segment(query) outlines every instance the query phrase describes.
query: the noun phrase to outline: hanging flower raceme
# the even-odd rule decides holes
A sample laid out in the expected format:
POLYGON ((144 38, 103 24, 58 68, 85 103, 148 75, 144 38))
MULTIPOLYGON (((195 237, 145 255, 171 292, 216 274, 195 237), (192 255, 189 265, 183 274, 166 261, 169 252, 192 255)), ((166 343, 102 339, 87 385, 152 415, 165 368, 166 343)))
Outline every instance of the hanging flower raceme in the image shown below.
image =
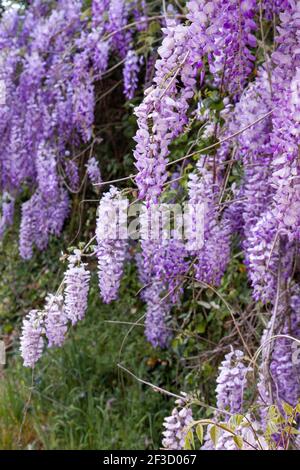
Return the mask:
POLYGON ((93 25, 94 27, 98 27, 103 25, 103 17, 109 6, 110 0, 92 0, 92 17, 93 25))
POLYGON ((193 421, 192 410, 188 407, 187 402, 187 397, 185 394, 181 394, 184 396, 175 402, 177 406, 173 410, 171 416, 165 418, 163 425, 165 429, 163 433, 164 437, 162 441, 163 447, 168 450, 184 450, 185 440, 190 426, 193 421))
POLYGON ((81 262, 81 254, 80 250, 74 250, 74 253, 68 257, 69 265, 64 277, 64 295, 58 294, 47 294, 44 310, 33 310, 27 315, 23 321, 21 341, 21 354, 23 358, 25 366, 33 368, 42 355, 44 346, 50 347, 60 347, 64 342, 66 337, 69 321, 73 325, 83 318, 87 308, 90 274, 86 269, 86 265, 81 262))
POLYGON ((143 294, 143 298, 146 302, 145 331, 145 336, 154 348, 159 347, 163 349, 167 347, 169 344, 172 334, 171 328, 167 324, 168 317, 170 316, 171 305, 169 299, 164 298, 165 294, 162 283, 153 279, 143 294))
POLYGON ((68 327, 67 325, 68 321, 68 318, 64 309, 63 295, 55 295, 49 294, 46 299, 44 310, 45 316, 45 332, 48 342, 48 347, 52 347, 55 346, 60 347, 64 342, 68 327))
POLYGON ((147 29, 148 23, 148 9, 146 0, 133 0, 132 3, 133 15, 136 23, 136 27, 138 31, 144 31, 147 29))
POLYGON ((184 277, 189 273, 190 263, 188 259, 188 253, 184 241, 175 239, 173 234, 171 231, 169 238, 161 240, 153 255, 154 275, 161 282, 164 287, 168 301, 175 305, 179 303, 183 290, 184 277))
MULTIPOLYGON (((297 33, 299 22, 299 14, 300 2, 290 4, 291 8, 280 15, 281 23, 277 40, 278 47, 272 55, 272 76, 276 76, 276 81, 272 81, 273 104, 282 111, 272 113, 271 126, 269 131, 259 134, 267 137, 267 152, 271 155, 265 163, 270 162, 267 175, 267 179, 262 186, 264 195, 261 202, 261 209, 268 204, 268 209, 259 214, 255 214, 254 225, 248 228, 246 244, 246 260, 249 267, 249 274, 254 290, 254 298, 266 301, 273 301, 275 297, 278 267, 278 260, 281 259, 281 274, 286 280, 292 275, 292 257, 295 252, 294 242, 299 238, 298 225, 300 215, 298 152, 299 141, 298 122, 294 118, 292 102, 293 98, 293 82, 300 59, 299 54, 299 39, 297 33)), ((255 192, 247 203, 252 206, 249 214, 253 213, 253 200, 259 200, 255 192)), ((251 140, 260 142, 262 138, 251 140)), ((257 169, 257 174, 265 171, 257 169)), ((264 102, 268 103, 269 99, 265 98, 264 102)), ((260 156, 263 149, 259 148, 260 156)), ((257 163, 262 163, 260 159, 257 163)))
POLYGON ((69 256, 69 265, 64 277, 65 292, 64 301, 64 309, 67 317, 71 322, 74 326, 78 321, 83 319, 87 310, 90 274, 86 268, 86 264, 82 263, 81 258, 80 250, 75 250, 74 255, 69 256))
POLYGON ((25 367, 33 367, 40 358, 42 354, 44 347, 44 318, 43 313, 36 310, 32 310, 28 314, 23 321, 21 340, 21 346, 20 348, 25 367))
POLYGON ((127 253, 128 247, 127 233, 123 234, 122 219, 122 215, 127 208, 127 201, 122 199, 120 191, 116 188, 112 186, 108 192, 103 195, 99 204, 97 221, 96 236, 97 242, 96 253, 98 260, 98 270, 100 294, 105 303, 109 303, 113 300, 117 299, 127 253))
POLYGON ((139 57, 137 55, 134 50, 129 50, 127 54, 125 59, 125 63, 123 71, 124 89, 124 93, 126 98, 130 100, 134 97, 138 84, 138 75, 140 67, 139 61, 139 57))
POLYGON ((281 111, 272 114, 272 122, 273 130, 271 136, 271 143, 273 155, 272 160, 272 185, 275 189, 273 200, 272 215, 276 220, 278 232, 282 235, 286 235, 290 241, 299 239, 300 207, 300 198, 299 194, 300 184, 300 170, 298 161, 300 140, 299 135, 299 117, 295 103, 297 99, 297 78, 300 65, 300 57, 299 48, 300 44, 299 33, 299 20, 300 2, 291 2, 292 9, 289 9, 280 15, 281 22, 278 36, 276 41, 278 46, 272 55, 273 76, 277 76, 273 86, 274 100, 274 106, 281 111))
POLYGON ((187 245, 188 249, 196 259, 194 267, 195 271, 195 276, 198 281, 214 285, 219 284, 229 262, 230 248, 231 226, 225 218, 219 222, 217 213, 219 193, 220 195, 218 181, 214 181, 214 176, 212 171, 202 167, 201 161, 197 166, 196 172, 191 174, 189 182, 189 202, 195 213, 193 215, 189 238, 187 245))
POLYGON ((268 20, 274 20, 274 15, 277 15, 281 13, 290 9, 291 8, 291 4, 290 0, 262 0, 261 5, 263 11, 265 16, 268 20))
POLYGON ((239 413, 242 411, 244 398, 244 394, 247 383, 247 374, 251 369, 246 366, 244 361, 245 357, 243 352, 239 350, 234 350, 226 355, 219 368, 219 374, 216 381, 217 383, 216 391, 217 407, 220 411, 227 411, 231 413, 239 413))
POLYGON ((273 312, 273 317, 270 321, 263 334, 261 340, 262 354, 258 386, 258 399, 262 420, 266 420, 266 407, 273 404, 278 405, 280 410, 283 410, 282 406, 284 402, 289 404, 294 407, 297 405, 300 395, 300 382, 299 378, 300 368, 297 351, 297 344, 294 340, 299 340, 300 336, 300 318, 299 309, 300 305, 299 286, 294 285, 292 289, 292 293, 290 301, 290 307, 286 303, 283 295, 279 296, 279 304, 273 312))
POLYGON ((39 192, 34 193, 32 197, 22 205, 22 213, 20 229, 20 235, 19 248, 20 254, 23 259, 29 259, 32 257, 34 244, 41 250, 45 249, 48 243, 50 234, 58 236, 62 230, 64 222, 69 212, 69 199, 66 192, 61 187, 56 199, 50 199, 46 198, 39 192))
MULTIPOLYGON (((271 86, 268 75, 266 70, 260 69, 254 82, 250 84, 243 94, 229 117, 228 134, 232 134, 242 129, 247 128, 237 136, 236 158, 243 161, 244 177, 242 182, 243 192, 243 206, 244 234, 246 238, 250 229, 253 227, 267 207, 271 202, 271 197, 273 190, 270 183, 271 172, 270 167, 272 156, 272 151, 270 143, 270 136, 272 129, 272 116, 267 114, 272 110, 271 91, 271 86), (256 121, 258 121, 254 126, 250 125, 256 121), (258 120, 265 116, 261 121, 258 120)), ((246 251, 246 244, 244 245, 246 251)))
MULTIPOLYGON (((155 347, 166 348, 171 337, 171 330, 167 325, 167 321, 170 315, 171 307, 170 299, 165 297, 166 293, 164 282, 161 278, 156 276, 157 263, 156 258, 160 252, 160 244, 155 240, 150 240, 146 239, 141 241, 141 253, 138 253, 137 262, 139 277, 142 286, 141 293, 141 297, 146 303, 145 326, 145 335, 148 341, 155 347)), ((141 220, 143 223, 143 214, 141 220)))
POLYGON ((156 62, 155 67, 156 71, 153 80, 153 86, 146 90, 143 102, 136 108, 135 113, 138 119, 139 128, 134 139, 137 143, 134 154, 138 171, 136 179, 140 198, 144 198, 148 201, 157 202, 167 177, 166 166, 170 142, 181 133, 187 121, 188 100, 193 96, 195 83, 195 72, 188 60, 189 54, 186 48, 189 36, 189 29, 182 25, 178 25, 175 20, 168 19, 167 26, 164 30, 165 36, 161 46, 158 50, 159 58, 156 62), (185 86, 178 92, 180 77, 185 86))
POLYGON ((213 59, 210 63, 210 69, 215 78, 215 80, 219 87, 226 90, 235 97, 241 93, 246 81, 253 69, 255 60, 255 55, 251 52, 257 43, 254 34, 257 30, 257 26, 254 20, 258 7, 256 0, 222 0, 216 2, 215 11, 214 34, 213 59))
POLYGON ((108 30, 112 35, 112 42, 115 48, 119 53, 121 58, 125 58, 128 51, 130 41, 131 37, 131 31, 125 28, 126 24, 127 26, 129 11, 129 4, 124 0, 110 0, 108 15, 109 19, 108 30))
POLYGON ((45 142, 41 142, 38 149, 36 158, 37 178, 39 189, 42 195, 46 198, 52 199, 56 199, 59 192, 59 185, 58 176, 56 168, 57 162, 56 160, 57 158, 55 150, 49 147, 45 142))
POLYGON ((140 214, 141 234, 141 253, 138 254, 137 260, 140 281, 142 285, 141 296, 146 303, 145 330, 146 337, 153 347, 158 347, 165 348, 169 343, 172 333, 172 329, 168 325, 168 320, 173 306, 177 306, 180 302, 180 298, 183 292, 184 276, 188 274, 189 268, 188 254, 183 241, 176 238, 173 230, 169 230, 164 225, 164 206, 154 206, 144 207, 140 214))
POLYGON ((101 174, 98 161, 97 161, 95 157, 90 157, 86 166, 88 176, 92 184, 98 184, 102 182, 101 174))

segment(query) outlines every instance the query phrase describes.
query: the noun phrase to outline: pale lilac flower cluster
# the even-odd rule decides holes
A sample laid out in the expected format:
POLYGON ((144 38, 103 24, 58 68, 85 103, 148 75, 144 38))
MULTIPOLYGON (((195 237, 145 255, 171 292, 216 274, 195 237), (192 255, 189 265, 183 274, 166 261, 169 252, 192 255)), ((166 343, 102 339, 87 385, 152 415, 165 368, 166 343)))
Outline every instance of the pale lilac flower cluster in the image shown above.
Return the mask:
POLYGON ((53 200, 46 199, 40 192, 34 193, 32 197, 22 205, 22 215, 20 229, 20 235, 19 248, 20 254, 23 259, 29 259, 32 257, 34 244, 40 250, 45 249, 48 243, 50 235, 59 235, 62 230, 64 222, 69 212, 69 199, 67 194, 62 188, 53 206, 53 200))
POLYGON ((21 341, 21 354, 24 361, 24 366, 32 368, 42 355, 45 344, 49 348, 62 346, 66 337, 69 322, 74 325, 84 317, 87 308, 90 274, 85 265, 81 260, 81 254, 80 250, 74 250, 74 253, 68 257, 69 265, 64 277, 64 295, 58 294, 48 294, 46 298, 45 305, 42 311, 33 310, 27 315, 23 321, 21 341))
POLYGON ((88 176, 92 184, 98 184, 102 182, 101 174, 98 161, 97 161, 95 157, 90 157, 86 166, 88 176))
POLYGON ((170 316, 171 307, 169 298, 164 298, 166 294, 163 281, 160 277, 157 278, 155 271, 157 267, 155 258, 160 254, 160 244, 151 240, 141 240, 141 253, 138 253, 137 262, 139 277, 142 286, 141 297, 146 303, 145 328, 145 334, 148 341, 155 347, 166 348, 171 337, 171 329, 168 328, 167 323, 170 316))
POLYGON ((93 26, 95 27, 104 25, 103 24, 103 16, 107 11, 109 7, 110 0, 92 0, 92 16, 93 26))
POLYGON ((128 21, 129 9, 128 3, 124 0, 110 0, 110 3, 108 13, 109 20, 108 29, 112 34, 112 42, 115 48, 118 52, 120 54, 121 58, 125 58, 128 51, 130 41, 131 37, 131 31, 124 28, 128 21))
MULTIPOLYGON (((153 347, 157 347, 166 348, 172 335, 172 328, 167 326, 172 307, 180 304, 180 298, 183 292, 183 287, 184 275, 186 275, 189 269, 189 263, 187 257, 187 251, 183 241, 177 240, 172 232, 168 235, 161 222, 155 241, 147 238, 148 235, 146 227, 151 229, 151 221, 147 220, 149 213, 145 211, 140 215, 140 220, 142 228, 141 253, 137 256, 137 262, 140 281, 142 285, 141 296, 146 303, 145 331, 146 337, 153 347)), ((150 214, 155 217, 154 213, 150 214)))
POLYGON ((172 334, 171 328, 168 329, 167 322, 170 315, 171 305, 168 299, 164 299, 165 292, 164 292, 162 283, 153 279, 143 294, 143 298, 146 302, 145 332, 145 336, 154 348, 159 347, 163 349, 167 347, 171 338, 172 334))
POLYGON ((65 290, 64 307, 67 318, 71 321, 72 325, 75 325, 78 321, 83 319, 87 310, 90 274, 86 267, 86 265, 80 261, 75 256, 70 259, 69 265, 64 277, 65 290))
POLYGON ((79 170, 77 164, 73 161, 68 159, 64 161, 64 169, 67 179, 68 183, 70 186, 72 191, 77 191, 79 188, 80 183, 79 170))
POLYGON ((259 394, 258 401, 261 406, 261 410, 262 419, 265 419, 265 408, 275 402, 282 409, 283 401, 294 407, 299 402, 300 394, 300 365, 297 353, 297 345, 294 340, 287 337, 271 338, 270 333, 274 336, 275 334, 289 336, 296 339, 300 339, 300 303, 299 286, 294 286, 292 295, 290 301, 290 308, 282 301, 279 308, 277 320, 273 329, 271 329, 272 319, 265 330, 261 340, 262 350, 262 360, 258 385, 258 390, 259 394), (265 370, 268 350, 270 355, 269 362, 269 377, 265 370), (279 319, 283 317, 283 322, 279 319))
POLYGON ((54 149, 49 147, 45 142, 40 142, 36 157, 37 179, 39 190, 44 197, 50 199, 55 199, 59 192, 59 188, 58 175, 56 169, 57 161, 57 157, 56 153, 54 149))
POLYGON ((210 69, 214 76, 218 76, 217 84, 227 90, 234 96, 239 95, 245 85, 246 81, 254 67, 255 57, 251 50, 256 47, 256 38, 254 34, 257 29, 257 25, 254 19, 258 6, 256 0, 223 0, 216 2, 215 13, 215 21, 212 27, 214 28, 214 42, 213 59, 210 63, 210 69))
POLYGON ((44 331, 43 314, 37 310, 31 310, 28 314, 23 321, 22 334, 20 340, 21 344, 20 346, 21 354, 23 358, 25 367, 34 367, 35 363, 39 360, 42 355, 43 350, 44 346, 44 339, 43 337, 44 331))
POLYGON ((217 407, 220 411, 227 411, 231 413, 238 413, 242 411, 243 406, 244 394, 247 382, 247 373, 250 369, 246 366, 244 361, 245 357, 243 352, 239 350, 234 350, 226 355, 219 368, 219 374, 216 381, 217 383, 216 391, 217 407))
POLYGON ((184 448, 186 436, 190 426, 193 421, 192 410, 187 404, 187 396, 184 394, 183 398, 179 399, 175 402, 177 406, 173 410, 171 416, 165 418, 163 425, 165 429, 163 433, 164 437, 162 441, 163 447, 168 450, 183 450, 184 448))
POLYGON ((135 51, 130 49, 127 54, 125 60, 125 64, 123 70, 124 92, 126 98, 130 100, 134 97, 138 84, 138 74, 140 69, 139 58, 135 52, 135 51))
MULTIPOLYGON (((299 122, 292 106, 293 86, 293 81, 300 63, 298 34, 300 3, 291 2, 292 9, 288 9, 280 15, 281 23, 277 39, 278 47, 272 55, 273 76, 277 77, 272 83, 272 89, 276 96, 273 100, 272 106, 276 105, 280 112, 272 114, 271 125, 266 123, 259 134, 251 140, 259 143, 258 147, 253 148, 258 152, 253 163, 257 166, 257 170, 253 169, 255 179, 260 182, 258 192, 252 184, 250 192, 246 185, 246 196, 251 196, 247 202, 247 211, 251 206, 250 215, 257 208, 255 218, 249 219, 247 214, 247 235, 245 247, 250 278, 254 289, 254 298, 272 302, 275 296, 277 280, 278 264, 280 259, 282 277, 287 280, 292 274, 292 256, 296 248, 294 243, 300 238, 298 233, 300 200, 298 195, 299 189, 299 171, 297 159, 297 151, 299 144, 299 122)), ((270 110, 270 100, 260 86, 259 90, 260 96, 258 104, 261 110, 263 105, 270 110)))
POLYGON ((170 18, 164 31, 165 36, 161 46, 158 50, 159 57, 155 65, 156 71, 153 79, 154 85, 146 90, 143 102, 135 110, 139 128, 134 139, 137 143, 134 153, 138 174, 136 180, 139 190, 139 196, 153 202, 157 202, 167 177, 166 171, 167 157, 169 153, 169 146, 172 141, 182 130, 187 121, 188 100, 192 97, 195 83, 194 71, 188 60, 188 53, 186 49, 189 28, 178 24, 170 18), (183 88, 178 92, 179 76, 184 84, 183 88))
POLYGON ((204 212, 203 219, 203 239, 202 248, 197 248, 196 242, 199 228, 194 223, 194 229, 195 233, 191 232, 188 242, 188 248, 191 253, 197 257, 195 265, 195 276, 197 280, 210 284, 215 285, 219 284, 228 264, 230 255, 230 245, 231 227, 226 218, 220 221, 217 212, 219 192, 219 186, 218 181, 214 181, 213 173, 204 167, 199 163, 196 168, 196 172, 191 174, 188 185, 189 193, 189 202, 195 207, 201 204, 204 212))
POLYGON ((291 8, 291 4, 289 0, 262 0, 262 6, 265 16, 268 20, 274 20, 274 15, 277 15, 291 8))
POLYGON ((117 299, 127 253, 128 249, 128 241, 120 235, 121 228, 118 223, 114 224, 115 217, 120 206, 118 204, 121 200, 121 194, 118 189, 112 186, 109 191, 104 194, 100 201, 98 212, 96 234, 97 244, 96 251, 96 255, 98 259, 98 270, 100 294, 104 302, 107 303, 117 299))
POLYGON ((148 23, 148 12, 147 1, 145 0, 132 0, 133 6, 133 13, 134 19, 136 23, 136 27, 138 31, 144 31, 147 29, 148 23))
POLYGON ((68 327, 67 325, 68 321, 64 306, 63 297, 62 295, 57 295, 49 294, 46 299, 44 310, 45 318, 45 333, 48 340, 48 347, 52 347, 55 346, 60 347, 64 342, 68 327))
MULTIPOLYGON (((79 160, 72 155, 82 142, 88 142, 93 134, 95 117, 94 115, 97 89, 94 84, 99 82, 107 68, 111 52, 118 50, 124 59, 129 49, 130 41, 135 30, 145 26, 147 20, 139 22, 139 28, 127 28, 127 24, 137 15, 147 16, 145 2, 130 2, 123 0, 92 0, 91 5, 91 22, 83 12, 84 3, 80 0, 69 0, 53 2, 41 2, 36 0, 30 3, 26 9, 13 10, 3 15, 0 25, 1 75, 5 91, 5 100, 0 119, 0 192, 20 196, 25 188, 29 198, 22 206, 22 217, 20 239, 20 253, 27 259, 31 257, 33 243, 40 249, 46 248, 50 233, 61 234, 57 227, 62 227, 64 218, 68 213, 62 209, 62 201, 66 194, 63 188, 65 177, 72 192, 79 189, 79 160), (35 230, 40 225, 45 233, 40 242, 36 242, 35 230), (49 230, 44 227, 50 217, 57 228, 49 230), (55 221, 56 214, 59 220, 55 221)), ((135 87, 132 73, 131 90, 135 87)), ((2 218, 1 232, 5 225, 2 218)))

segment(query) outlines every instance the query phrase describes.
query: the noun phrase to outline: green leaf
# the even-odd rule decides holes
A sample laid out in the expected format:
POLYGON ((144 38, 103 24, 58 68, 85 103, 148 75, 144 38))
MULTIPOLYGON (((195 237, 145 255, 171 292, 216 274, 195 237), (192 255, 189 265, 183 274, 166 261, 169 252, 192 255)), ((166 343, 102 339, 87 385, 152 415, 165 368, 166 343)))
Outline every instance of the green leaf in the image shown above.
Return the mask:
POLYGON ((216 445, 218 440, 219 430, 216 425, 212 425, 212 427, 210 429, 210 435, 212 442, 213 440, 214 445, 216 445))
POLYGON ((156 21, 151 21, 150 26, 149 24, 148 32, 150 35, 154 35, 158 32, 160 31, 160 24, 156 21))
POLYGON ((87 8, 86 10, 82 12, 81 17, 81 19, 82 21, 91 16, 91 8, 87 8))
POLYGON ((271 405, 268 410, 268 416, 271 418, 273 418, 277 416, 278 415, 278 411, 276 406, 275 405, 271 405))
POLYGON ((282 405, 284 409, 284 410, 288 416, 292 416, 294 412, 294 410, 292 406, 285 402, 282 405))
POLYGON ((243 447, 243 440, 240 436, 236 435, 232 437, 234 438, 233 439, 235 443, 238 447, 240 449, 244 448, 243 447))
POLYGON ((184 449, 187 450, 191 450, 195 448, 194 442, 194 438, 193 431, 191 430, 189 430, 186 436, 185 441, 184 449))
POLYGON ((244 416, 240 414, 236 414, 232 416, 231 416, 229 420, 229 424, 235 427, 239 426, 242 422, 244 418, 244 416))
POLYGON ((277 433, 278 429, 279 429, 277 424, 272 420, 270 420, 267 425, 267 426, 266 430, 268 435, 271 435, 277 433))
POLYGON ((203 426, 200 424, 199 423, 196 427, 196 432, 198 439, 200 442, 201 445, 203 442, 203 435, 204 437, 203 426))
POLYGON ((288 426, 287 426, 282 430, 285 432, 290 435, 290 434, 299 435, 300 433, 300 431, 299 431, 296 429, 292 427, 288 426))
POLYGON ((196 328, 197 333, 201 334, 205 332, 206 328, 206 323, 207 322, 203 321, 197 325, 196 328))

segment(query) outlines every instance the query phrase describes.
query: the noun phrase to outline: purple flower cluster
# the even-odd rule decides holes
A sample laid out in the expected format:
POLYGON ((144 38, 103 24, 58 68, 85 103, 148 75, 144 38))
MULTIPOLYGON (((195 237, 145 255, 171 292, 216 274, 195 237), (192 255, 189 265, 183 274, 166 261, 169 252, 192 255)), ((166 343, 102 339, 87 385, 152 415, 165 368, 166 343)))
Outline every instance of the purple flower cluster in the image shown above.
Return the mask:
POLYGON ((46 299, 44 310, 45 314, 45 333, 48 340, 48 347, 52 347, 55 346, 60 347, 64 342, 68 327, 67 325, 68 321, 64 306, 63 297, 62 295, 56 295, 49 294, 46 299))
POLYGON ((64 222, 69 212, 69 201, 67 193, 62 188, 57 196, 56 203, 54 206, 52 200, 47 199, 39 192, 34 193, 32 197, 22 205, 22 215, 20 229, 20 235, 19 248, 20 254, 23 259, 31 259, 34 245, 41 250, 45 249, 48 243, 50 235, 59 235, 62 230, 64 222))
MULTIPOLYGON (((4 102, 0 119, 0 194, 10 194, 16 199, 25 189, 30 198, 22 204, 22 217, 20 235, 20 254, 26 259, 31 258, 33 243, 40 249, 46 248, 50 234, 59 235, 68 212, 66 208, 67 194, 63 188, 66 179, 72 192, 80 188, 79 175, 80 159, 74 158, 73 152, 91 139, 94 131, 96 92, 95 84, 101 80, 103 73, 107 70, 111 52, 118 51, 122 59, 126 57, 132 36, 145 22, 139 22, 139 28, 126 26, 137 16, 146 20, 146 5, 142 2, 128 2, 124 0, 93 0, 91 6, 91 22, 82 13, 83 4, 81 0, 70 0, 54 2, 42 2, 34 0, 26 8, 5 13, 0 23, 1 76, 1 98, 4 102), (41 226, 42 238, 37 232, 41 226)), ((124 73, 127 81, 127 94, 133 93, 136 87, 135 76, 137 65, 135 59, 129 54, 124 73)), ((8 224, 4 214, 0 226, 1 234, 8 224)))
POLYGON ((88 176, 92 184, 98 184, 102 182, 101 174, 98 161, 97 161, 95 157, 90 157, 86 166, 88 176))
POLYGON ((79 261, 71 259, 64 278, 65 290, 65 295, 64 306, 66 315, 73 325, 84 318, 86 311, 88 302, 88 298, 90 275, 86 268, 86 265, 79 261))
POLYGON ((193 89, 195 84, 194 71, 188 61, 188 54, 186 48, 188 33, 188 28, 182 25, 178 25, 174 20, 169 19, 164 30, 164 38, 161 46, 158 50, 159 58, 156 62, 153 81, 154 85, 146 90, 143 102, 135 110, 139 128, 134 139, 137 143, 134 153, 138 174, 136 180, 139 190, 139 196, 149 201, 157 202, 167 177, 166 171, 167 157, 169 153, 169 146, 173 139, 183 130, 184 126, 188 122, 186 114, 188 107, 188 101, 193 95, 193 89), (183 90, 178 91, 179 77, 184 84, 183 90))
MULTIPOLYGON (((165 348, 169 343, 172 331, 167 325, 170 315, 172 307, 180 304, 180 298, 183 292, 183 288, 184 276, 189 272, 189 263, 187 257, 187 251, 183 241, 178 240, 174 237, 174 233, 167 234, 161 223, 158 232, 158 238, 155 240, 148 239, 148 230, 142 230, 141 251, 138 255, 137 260, 139 276, 142 287, 141 295, 146 304, 145 331, 146 337, 153 347, 158 347, 165 348)), ((140 217, 142 227, 147 227, 151 226, 151 220, 146 220, 150 213, 147 211, 143 211, 140 217)), ((155 217, 153 207, 152 217, 155 217)))
MULTIPOLYGON (((262 430, 260 422, 256 421, 254 415, 247 414, 244 418, 239 426, 236 426, 234 431, 235 435, 219 426, 218 429, 218 435, 217 442, 214 444, 210 436, 211 424, 208 428, 208 431, 205 437, 205 442, 200 450, 236 451, 241 450, 271 450, 269 445, 265 438, 262 434, 262 430), (239 438, 242 447, 238 447, 237 438, 239 438)), ((227 423, 218 422, 218 424, 226 426, 227 423)))
POLYGON ((134 50, 129 50, 127 54, 125 59, 125 63, 123 71, 124 89, 124 93, 127 99, 131 100, 134 96, 138 85, 138 75, 140 67, 139 61, 139 57, 137 55, 134 50))
POLYGON ((124 0, 110 0, 109 10, 108 12, 109 20, 108 29, 112 34, 112 42, 115 48, 118 52, 120 54, 121 58, 125 58, 128 51, 129 46, 131 37, 131 31, 124 28, 128 22, 128 18, 129 12, 128 3, 124 0))
POLYGON ((73 254, 68 257, 69 265, 64 277, 64 284, 65 286, 64 295, 56 294, 57 295, 49 294, 46 298, 44 309, 40 311, 33 310, 27 315, 23 321, 21 341, 21 353, 25 367, 33 367, 42 355, 45 344, 49 347, 61 347, 65 340, 69 322, 73 325, 84 317, 87 306, 90 274, 81 261, 81 251, 75 250, 73 254))
POLYGON ((199 206, 203 212, 203 233, 202 248, 197 247, 197 236, 199 236, 199 227, 195 224, 191 227, 191 231, 188 242, 188 248, 193 255, 196 255, 195 272, 196 279, 205 283, 215 285, 219 284, 228 264, 230 255, 230 245, 231 227, 226 218, 219 220, 217 211, 218 207, 218 201, 220 190, 218 182, 214 180, 213 172, 198 164, 195 173, 192 173, 188 184, 189 194, 189 201, 192 206, 196 208, 199 206))
POLYGON ((145 322, 145 336, 154 348, 160 347, 162 349, 168 346, 171 336, 171 329, 167 325, 167 321, 170 314, 171 305, 168 299, 164 299, 164 293, 162 284, 158 281, 152 280, 150 286, 148 286, 143 294, 143 298, 147 303, 145 322))
POLYGON ((184 450, 185 439, 190 426, 193 421, 192 410, 186 405, 187 398, 185 395, 183 398, 179 399, 175 402, 177 406, 173 410, 171 416, 165 418, 163 425, 165 429, 163 433, 164 437, 162 441, 163 447, 168 450, 184 450))
POLYGON ((98 270, 100 294, 104 302, 107 303, 117 299, 128 248, 128 241, 121 236, 120 232, 121 228, 118 223, 114 224, 114 217, 118 215, 116 211, 120 210, 121 195, 118 189, 112 186, 108 192, 103 195, 99 204, 98 213, 96 233, 97 242, 96 253, 98 260, 98 270))
POLYGON ((300 395, 300 382, 299 378, 300 370, 300 366, 297 351, 297 345, 292 338, 299 340, 300 336, 300 312, 299 314, 300 303, 299 286, 294 286, 292 295, 290 301, 290 308, 282 301, 278 310, 278 317, 275 323, 275 328, 271 329, 272 319, 265 330, 261 340, 262 346, 262 362, 260 372, 260 379, 258 385, 259 396, 258 401, 262 407, 261 412, 263 419, 265 416, 265 407, 275 402, 281 409, 283 401, 295 407, 299 401, 300 395), (267 358, 266 354, 270 354, 269 363, 269 374, 267 375, 265 370, 267 358), (272 338, 270 333, 278 335, 284 335, 287 337, 272 338), (283 321, 279 320, 283 317, 283 321))
POLYGON ((291 3, 289 0, 263 0, 262 2, 262 6, 265 16, 268 20, 272 20, 274 19, 274 15, 277 15, 289 9, 290 9, 291 3))
POLYGON ((217 404, 217 408, 221 411, 228 411, 231 413, 237 413, 242 412, 245 388, 247 383, 247 373, 249 370, 244 362, 244 353, 239 350, 234 350, 226 355, 219 368, 219 374, 217 380, 216 394, 217 404))
POLYGON ((43 316, 40 312, 36 310, 32 310, 28 314, 23 321, 22 333, 20 341, 21 343, 20 349, 24 362, 24 366, 29 367, 34 367, 35 363, 39 360, 42 354, 44 347, 44 340, 43 336, 44 332, 43 316))
POLYGON ((213 74, 218 76, 217 82, 218 86, 225 89, 234 96, 240 94, 253 68, 255 60, 255 55, 251 52, 256 46, 256 38, 254 34, 257 28, 254 18, 258 8, 256 0, 224 0, 216 2, 215 14, 214 31, 213 59, 210 63, 210 69, 213 74))

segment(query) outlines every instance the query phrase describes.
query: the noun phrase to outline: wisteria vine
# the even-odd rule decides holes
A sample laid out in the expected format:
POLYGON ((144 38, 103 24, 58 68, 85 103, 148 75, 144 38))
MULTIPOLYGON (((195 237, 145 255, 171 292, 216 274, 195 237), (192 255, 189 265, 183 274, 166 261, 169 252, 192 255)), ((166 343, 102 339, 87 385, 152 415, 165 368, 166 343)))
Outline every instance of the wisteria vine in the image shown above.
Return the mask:
MULTIPOLYGON (((284 402, 294 407, 300 399, 299 364, 293 364, 293 339, 300 339, 299 253, 300 201, 300 2, 296 0, 189 0, 178 7, 177 2, 163 9, 143 0, 64 0, 52 1, 32 0, 27 8, 9 9, 0 21, 1 87, 0 143, 1 239, 14 221, 20 206, 19 253, 24 260, 30 259, 37 250, 46 250, 51 236, 60 236, 72 210, 72 194, 80 192, 82 184, 90 184, 99 198, 96 229, 92 239, 94 250, 88 256, 84 249, 77 250, 68 257, 68 267, 57 293, 48 295, 43 310, 33 309, 24 319, 21 340, 21 352, 25 366, 34 367, 45 347, 62 346, 70 326, 83 319, 87 309, 90 277, 90 258, 97 260, 100 296, 105 304, 117 300, 126 262, 136 263, 141 287, 141 297, 146 305, 144 320, 146 337, 153 347, 167 348, 174 334, 172 319, 190 285, 218 289, 238 247, 246 268, 253 299, 265 317, 265 330, 261 339, 261 358, 257 367, 240 345, 225 356, 217 381, 215 421, 221 417, 227 423, 226 413, 244 412, 244 391, 249 373, 258 374, 254 402, 260 409, 246 440, 251 448, 258 430, 264 428, 267 407, 275 403, 284 414, 284 402), (150 206, 169 203, 203 204, 204 210, 202 247, 195 245, 196 231, 187 241, 165 236, 162 228, 159 239, 133 242, 111 232, 112 228, 103 216, 106 205, 122 201, 125 194, 150 206), (122 178, 128 185, 106 187, 105 169, 94 149, 95 142, 102 142, 95 129, 102 84, 120 67, 119 80, 123 87, 124 104, 128 99, 137 123, 132 155, 135 172, 122 178), (149 48, 145 40, 152 35, 149 48)), ((163 446, 173 449, 183 449, 187 428, 193 420, 191 411, 183 398, 165 423, 163 446)), ((208 435, 202 448, 235 449, 236 441, 224 431, 216 447, 208 435)), ((278 447, 286 447, 279 438, 278 447)))

